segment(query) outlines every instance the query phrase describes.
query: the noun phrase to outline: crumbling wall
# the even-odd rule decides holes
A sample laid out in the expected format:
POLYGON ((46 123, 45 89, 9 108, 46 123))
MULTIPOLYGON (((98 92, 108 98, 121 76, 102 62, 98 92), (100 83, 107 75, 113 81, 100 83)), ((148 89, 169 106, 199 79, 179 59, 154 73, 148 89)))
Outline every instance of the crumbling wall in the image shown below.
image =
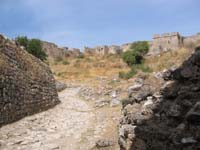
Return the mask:
POLYGON ((48 66, 41 61, 25 51, 19 47, 13 42, 7 39, 0 35, 0 126, 9 123, 16 121, 26 116, 46 110, 55 106, 59 101, 55 85, 55 81, 52 73, 48 66))
POLYGON ((186 37, 185 36, 183 40, 184 46, 185 47, 191 49, 193 49, 198 46, 200 46, 200 34, 195 35, 186 37))
POLYGON ((64 58, 66 53, 66 48, 59 48, 56 44, 48 42, 43 41, 42 44, 43 50, 45 51, 49 58, 54 58, 52 59, 59 58, 64 58))
POLYGON ((149 53, 149 55, 154 55, 162 53, 160 52, 165 52, 171 50, 176 50, 182 47, 183 45, 183 38, 179 33, 175 32, 173 33, 165 33, 161 35, 156 34, 155 36, 154 34, 153 41, 151 43, 149 53))

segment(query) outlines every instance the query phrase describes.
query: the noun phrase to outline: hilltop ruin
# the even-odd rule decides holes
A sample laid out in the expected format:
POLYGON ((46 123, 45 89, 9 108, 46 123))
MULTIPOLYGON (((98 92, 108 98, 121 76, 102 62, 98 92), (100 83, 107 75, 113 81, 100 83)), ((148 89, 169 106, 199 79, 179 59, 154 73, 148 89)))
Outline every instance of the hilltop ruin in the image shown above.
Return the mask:
MULTIPOLYGON (((126 43, 119 46, 117 45, 113 45, 109 46, 107 45, 92 47, 94 48, 88 47, 84 47, 83 50, 76 48, 60 47, 53 43, 42 41, 43 45, 43 50, 46 52, 49 57, 54 59, 58 58, 73 57, 78 57, 81 55, 100 55, 100 56, 112 54, 120 54, 130 49, 131 44, 135 42, 130 43, 126 43)), ((152 39, 153 40, 148 42, 150 47, 148 55, 157 55, 163 52, 180 49, 180 48, 184 47, 186 48, 193 49, 200 44, 200 34, 198 34, 190 36, 183 36, 179 33, 178 32, 175 32, 171 33, 164 33, 160 35, 161 34, 155 34, 152 39)))

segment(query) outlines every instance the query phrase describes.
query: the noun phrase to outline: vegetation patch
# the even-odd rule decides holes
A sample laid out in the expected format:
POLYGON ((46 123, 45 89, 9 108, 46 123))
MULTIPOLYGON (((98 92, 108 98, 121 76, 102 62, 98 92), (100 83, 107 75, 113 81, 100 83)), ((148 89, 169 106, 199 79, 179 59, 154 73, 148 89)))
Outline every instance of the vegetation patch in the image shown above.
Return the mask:
POLYGON ((130 50, 127 51, 122 54, 122 58, 125 63, 130 67, 131 67, 131 70, 127 72, 119 72, 119 77, 123 79, 127 79, 131 78, 135 75, 137 74, 138 70, 140 70, 146 73, 151 72, 151 69, 147 66, 144 65, 144 55, 148 52, 149 48, 148 42, 146 41, 138 41, 140 42, 136 42, 131 45, 130 50))
POLYGON ((43 61, 45 61, 47 59, 47 55, 42 49, 42 42, 38 39, 29 39, 25 36, 18 36, 16 39, 16 41, 19 45, 24 47, 27 52, 29 52, 29 53, 43 61))

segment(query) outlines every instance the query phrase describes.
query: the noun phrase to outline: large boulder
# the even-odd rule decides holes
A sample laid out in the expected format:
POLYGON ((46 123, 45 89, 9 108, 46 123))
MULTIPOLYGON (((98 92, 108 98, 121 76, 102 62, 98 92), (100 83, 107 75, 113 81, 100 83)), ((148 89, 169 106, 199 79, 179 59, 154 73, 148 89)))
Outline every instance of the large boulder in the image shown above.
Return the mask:
POLYGON ((48 66, 44 63, 16 45, 15 42, 9 40, 0 35, 0 126, 20 119, 26 116, 46 110, 54 106, 59 103, 58 95, 56 90, 55 81, 52 73, 48 66))

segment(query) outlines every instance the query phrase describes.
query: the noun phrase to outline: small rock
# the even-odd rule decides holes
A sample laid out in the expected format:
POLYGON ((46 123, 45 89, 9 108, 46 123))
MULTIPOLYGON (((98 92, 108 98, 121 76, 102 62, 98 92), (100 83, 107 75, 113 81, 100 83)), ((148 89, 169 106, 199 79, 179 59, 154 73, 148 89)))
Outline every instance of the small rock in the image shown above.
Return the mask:
POLYGON ((98 108, 105 106, 109 104, 109 100, 102 100, 104 101, 99 101, 95 102, 95 107, 99 107, 98 108))
POLYGON ((152 97, 148 99, 148 96, 147 98, 148 100, 143 104, 143 107, 146 107, 153 104, 152 97))
POLYGON ((121 103, 119 99, 115 98, 116 99, 112 99, 110 103, 110 106, 113 107, 120 105, 121 103))
POLYGON ((179 117, 181 114, 181 107, 180 106, 175 104, 176 105, 172 105, 169 110, 168 112, 168 116, 177 117, 179 117))
POLYGON ((198 142, 192 137, 188 137, 186 138, 182 138, 181 141, 182 144, 193 144, 198 142))
POLYGON ((117 96, 117 92, 115 91, 113 91, 111 95, 112 98, 116 98, 117 96))
POLYGON ((99 139, 96 143, 96 147, 107 147, 115 145, 114 144, 114 142, 110 140, 102 139, 100 141, 99 139))
POLYGON ((197 102, 193 108, 187 113, 186 118, 189 123, 196 125, 200 125, 200 102, 197 102))
POLYGON ((67 85, 65 83, 58 81, 56 81, 56 88, 58 92, 59 92, 65 89, 66 87, 67 89, 67 85))

